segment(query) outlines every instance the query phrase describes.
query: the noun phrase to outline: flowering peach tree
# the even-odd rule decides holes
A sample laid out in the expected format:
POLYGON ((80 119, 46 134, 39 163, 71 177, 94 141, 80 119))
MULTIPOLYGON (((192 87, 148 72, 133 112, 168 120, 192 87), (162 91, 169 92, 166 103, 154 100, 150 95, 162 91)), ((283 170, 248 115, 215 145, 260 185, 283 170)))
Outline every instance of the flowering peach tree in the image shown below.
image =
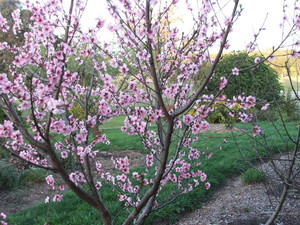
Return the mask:
MULTIPOLYGON (((239 111, 229 113, 243 122, 251 122, 252 116, 249 110, 255 106, 257 99, 253 96, 238 96, 228 100, 221 92, 230 82, 231 76, 239 76, 239 72, 248 68, 233 67, 231 74, 224 74, 212 93, 208 95, 203 94, 225 49, 230 46, 228 37, 233 28, 233 24, 239 15, 239 0, 231 1, 229 14, 216 13, 219 6, 217 2, 206 0, 199 1, 199 10, 194 10, 188 1, 167 1, 149 0, 141 1, 121 0, 117 1, 107 0, 108 9, 113 19, 112 23, 106 25, 104 20, 98 19, 94 27, 86 32, 82 30, 81 18, 85 7, 85 1, 71 0, 68 9, 58 0, 50 0, 43 4, 26 2, 27 7, 31 12, 31 22, 29 31, 24 34, 24 44, 19 47, 0 42, 1 53, 9 52, 15 55, 13 63, 9 67, 9 73, 0 73, 0 105, 9 119, 0 126, 0 137, 5 140, 1 146, 16 157, 34 166, 48 170, 59 175, 67 187, 98 211, 104 224, 113 224, 112 216, 105 203, 102 194, 104 184, 109 184, 116 195, 116 201, 122 202, 127 209, 127 218, 122 224, 143 224, 150 213, 172 201, 178 196, 198 188, 209 188, 210 184, 206 180, 207 174, 199 169, 199 164, 207 155, 203 150, 194 148, 192 143, 202 141, 198 134, 209 130, 209 124, 205 119, 214 109, 212 105, 220 102, 230 108, 238 105, 239 111), (145 155, 145 168, 143 172, 136 171, 130 167, 131 163, 128 158, 112 158, 111 162, 117 173, 107 172, 98 159, 101 152, 98 143, 110 144, 104 132, 92 133, 102 123, 120 115, 125 115, 124 126, 120 127, 121 131, 130 135, 138 135, 144 147, 145 155), (180 3, 193 17, 193 25, 190 33, 183 33, 173 24, 169 22, 170 11, 180 3), (117 41, 117 49, 100 39, 105 25, 114 33, 117 41), (175 191, 171 197, 158 202, 157 197, 168 183, 174 185, 175 191), (202 68, 202 64, 210 62, 210 67, 202 81, 195 84, 192 79, 202 68), (63 159, 71 159, 79 165, 72 171, 65 169, 63 159), (83 119, 75 116, 72 110, 77 103, 83 111, 83 119), (219 48, 215 59, 211 60, 208 49, 219 48), (91 67, 88 71, 80 69, 91 61, 91 67), (108 67, 113 68, 118 72, 110 75, 108 67)), ((18 34, 21 21, 17 12, 13 14, 14 24, 12 28, 8 26, 5 19, 0 15, 0 32, 12 31, 18 34)), ((65 188, 59 187, 53 175, 48 175, 45 180, 51 189, 59 191, 65 188)), ((57 194, 46 201, 61 201, 64 196, 57 194)), ((258 135, 261 131, 260 126, 253 126, 253 135, 258 135)), ((252 63, 254 67, 266 59, 258 59, 252 63)), ((294 31, 299 28, 299 17, 297 25, 293 27, 294 31)), ((249 45, 249 49, 255 48, 253 43, 249 45)))

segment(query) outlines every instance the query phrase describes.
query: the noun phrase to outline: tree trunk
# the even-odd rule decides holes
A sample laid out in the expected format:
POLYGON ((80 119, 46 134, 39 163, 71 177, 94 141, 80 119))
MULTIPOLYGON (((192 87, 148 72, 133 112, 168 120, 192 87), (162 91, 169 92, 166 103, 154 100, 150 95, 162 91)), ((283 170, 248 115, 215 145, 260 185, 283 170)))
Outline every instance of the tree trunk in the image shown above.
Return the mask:
POLYGON ((104 210, 100 208, 102 207, 98 207, 97 209, 99 214, 100 214, 101 220, 102 218, 103 225, 112 225, 112 220, 110 215, 108 211, 102 211, 104 210))

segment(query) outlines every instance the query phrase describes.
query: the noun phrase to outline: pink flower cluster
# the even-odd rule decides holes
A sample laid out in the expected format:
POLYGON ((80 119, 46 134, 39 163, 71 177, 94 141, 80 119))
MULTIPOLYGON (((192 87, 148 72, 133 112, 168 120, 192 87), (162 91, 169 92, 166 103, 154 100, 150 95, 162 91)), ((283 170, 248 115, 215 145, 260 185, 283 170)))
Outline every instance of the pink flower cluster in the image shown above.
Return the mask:
POLYGON ((10 27, 7 25, 7 21, 6 18, 3 17, 1 13, 0 14, 0 30, 3 32, 7 32, 8 31, 10 27))
POLYGON ((87 182, 86 181, 84 174, 80 172, 72 172, 74 173, 70 173, 69 176, 70 180, 78 186, 79 185, 81 185, 87 182))
POLYGON ((53 175, 48 175, 45 179, 47 184, 51 187, 52 190, 56 189, 55 188, 55 181, 53 177, 53 175))
POLYGON ((13 123, 10 121, 6 120, 5 119, 4 124, 0 124, 0 137, 5 138, 9 138, 13 136, 13 133, 16 138, 18 137, 18 133, 14 133, 13 123))
POLYGON ((58 202, 62 200, 63 196, 61 195, 54 195, 53 200, 53 202, 58 202))
POLYGON ((6 225, 8 224, 4 221, 6 218, 7 217, 6 214, 5 215, 2 211, 0 214, 0 224, 2 225, 6 225))
POLYGON ((220 80, 220 82, 218 86, 219 90, 223 90, 227 85, 228 84, 228 80, 224 77, 221 77, 220 80))
POLYGON ((129 172, 129 162, 128 157, 123 157, 125 158, 115 158, 117 159, 112 158, 112 161, 116 169, 121 171, 126 174, 130 173, 129 172))
POLYGON ((257 125, 253 127, 253 135, 254 137, 261 133, 261 129, 259 125, 258 127, 257 125))

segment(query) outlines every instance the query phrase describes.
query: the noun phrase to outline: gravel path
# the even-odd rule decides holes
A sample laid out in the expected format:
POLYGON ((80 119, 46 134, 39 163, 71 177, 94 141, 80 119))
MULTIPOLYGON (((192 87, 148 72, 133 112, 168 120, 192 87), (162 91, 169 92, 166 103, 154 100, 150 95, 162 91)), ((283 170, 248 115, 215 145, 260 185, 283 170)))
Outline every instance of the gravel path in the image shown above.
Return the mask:
MULTIPOLYGON (((203 207, 185 215, 181 219, 176 225, 245 225, 256 225, 265 223, 272 213, 282 189, 280 182, 275 179, 275 175, 270 168, 268 164, 263 164, 261 169, 268 171, 266 184, 255 184, 249 185, 243 184, 240 177, 228 180, 225 186, 215 193, 212 200, 206 203, 203 207)), ((284 206, 275 224, 280 225, 300 225, 300 193, 298 189, 298 192, 290 192, 284 206)))

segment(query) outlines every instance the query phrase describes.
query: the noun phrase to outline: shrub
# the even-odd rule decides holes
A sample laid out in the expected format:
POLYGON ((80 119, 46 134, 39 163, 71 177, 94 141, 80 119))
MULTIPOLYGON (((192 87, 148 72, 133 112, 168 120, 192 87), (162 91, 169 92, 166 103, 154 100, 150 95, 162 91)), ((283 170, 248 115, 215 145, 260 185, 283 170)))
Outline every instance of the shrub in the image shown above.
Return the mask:
MULTIPOLYGON (((283 88, 278 80, 278 76, 275 70, 271 68, 271 66, 265 63, 261 63, 255 67, 242 72, 237 76, 233 76, 230 81, 230 85, 223 89, 223 93, 229 98, 240 95, 243 93, 246 95, 252 95, 259 99, 268 101, 280 99, 281 97, 280 91, 284 89, 283 88)), ((247 68, 252 66, 256 63, 254 61, 257 56, 250 56, 244 52, 239 52, 237 53, 229 54, 224 56, 220 61, 216 68, 216 71, 212 81, 208 86, 207 91, 210 93, 215 90, 219 82, 220 77, 229 77, 232 73, 232 68, 236 67, 240 69, 247 68)))
POLYGON ((238 107, 236 106, 232 108, 231 109, 222 104, 213 104, 212 106, 216 109, 208 114, 210 115, 205 119, 208 121, 208 122, 214 124, 219 123, 223 123, 227 126, 226 127, 230 128, 232 127, 234 123, 238 122, 238 118, 230 116, 229 114, 230 112, 234 112, 236 115, 238 112, 238 107))
POLYGON ((19 179, 19 177, 15 169, 11 166, 8 167, 2 168, 1 167, 0 174, 0 190, 10 190, 16 187, 20 184, 19 179))
POLYGON ((47 171, 43 170, 44 169, 35 168, 31 168, 31 169, 24 170, 20 176, 20 180, 22 183, 29 184, 36 183, 40 183, 44 181, 45 181, 45 177, 47 176, 47 171))
POLYGON ((264 182, 265 178, 265 174, 261 171, 256 169, 250 168, 243 174, 242 174, 241 178, 243 182, 243 183, 247 184, 260 183, 264 182))
POLYGON ((71 107, 70 112, 74 117, 79 119, 80 120, 84 120, 84 110, 80 104, 76 102, 74 102, 72 108, 71 107))
MULTIPOLYGON (((226 102, 224 101, 218 101, 220 102, 211 105, 214 109, 214 110, 209 112, 208 116, 206 119, 209 123, 214 124, 222 123, 225 124, 228 128, 232 127, 234 123, 238 122, 240 120, 236 117, 233 117, 228 114, 231 112, 237 115, 239 111, 239 106, 237 106, 237 105, 231 108, 227 107, 224 103, 226 102)), ((193 116, 197 115, 196 114, 196 110, 193 108, 187 113, 193 116)), ((198 107, 200 107, 199 104, 198 107)))
POLYGON ((300 116, 299 112, 300 108, 299 103, 298 101, 293 101, 292 92, 291 90, 288 90, 285 96, 285 101, 281 107, 282 111, 284 112, 286 116, 288 121, 296 121, 300 120, 300 116))

